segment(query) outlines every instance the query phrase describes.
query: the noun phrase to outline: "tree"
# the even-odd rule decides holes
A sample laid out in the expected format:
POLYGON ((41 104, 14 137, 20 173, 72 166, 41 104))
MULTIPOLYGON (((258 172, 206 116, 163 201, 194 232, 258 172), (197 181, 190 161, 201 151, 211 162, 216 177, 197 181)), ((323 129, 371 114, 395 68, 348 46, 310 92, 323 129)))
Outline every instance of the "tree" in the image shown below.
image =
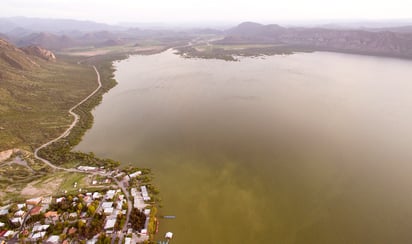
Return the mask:
POLYGON ((89 216, 90 214, 90 216, 94 214, 96 210, 95 206, 92 204, 91 203, 88 207, 88 211, 87 209, 89 216))

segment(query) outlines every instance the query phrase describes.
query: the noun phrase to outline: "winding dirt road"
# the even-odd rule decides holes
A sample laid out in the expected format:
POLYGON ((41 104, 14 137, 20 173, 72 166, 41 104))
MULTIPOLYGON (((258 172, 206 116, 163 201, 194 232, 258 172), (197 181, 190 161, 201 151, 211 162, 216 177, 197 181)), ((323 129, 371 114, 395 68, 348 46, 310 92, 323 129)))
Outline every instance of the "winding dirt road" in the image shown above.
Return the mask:
POLYGON ((57 166, 53 164, 49 161, 39 156, 38 153, 40 150, 61 139, 68 136, 72 130, 78 122, 80 118, 80 116, 74 112, 74 110, 98 92, 98 91, 102 86, 100 78, 100 74, 95 66, 93 66, 97 76, 97 80, 98 86, 94 91, 81 101, 77 104, 72 107, 68 112, 74 117, 74 120, 67 130, 63 132, 60 136, 46 143, 35 149, 34 153, 34 157, 39 160, 46 164, 54 169, 62 170, 72 172, 84 172, 73 168, 66 168, 57 166))

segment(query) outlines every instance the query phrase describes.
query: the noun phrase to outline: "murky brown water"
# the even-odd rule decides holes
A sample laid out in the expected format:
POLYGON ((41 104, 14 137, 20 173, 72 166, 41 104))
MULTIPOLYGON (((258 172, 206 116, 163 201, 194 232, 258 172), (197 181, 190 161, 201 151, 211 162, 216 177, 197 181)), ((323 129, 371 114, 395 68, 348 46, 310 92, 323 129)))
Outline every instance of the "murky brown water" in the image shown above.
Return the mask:
POLYGON ((102 104, 94 111, 95 123, 77 149, 94 152, 98 155, 153 169, 163 200, 161 215, 176 215, 176 219, 161 221, 159 238, 167 231, 175 232, 173 243, 407 243, 412 239, 412 61, 330 53, 298 54, 284 57, 276 56, 261 59, 245 58, 238 62, 185 59, 168 52, 150 56, 135 56, 118 63, 116 75, 119 85, 105 95, 102 104))

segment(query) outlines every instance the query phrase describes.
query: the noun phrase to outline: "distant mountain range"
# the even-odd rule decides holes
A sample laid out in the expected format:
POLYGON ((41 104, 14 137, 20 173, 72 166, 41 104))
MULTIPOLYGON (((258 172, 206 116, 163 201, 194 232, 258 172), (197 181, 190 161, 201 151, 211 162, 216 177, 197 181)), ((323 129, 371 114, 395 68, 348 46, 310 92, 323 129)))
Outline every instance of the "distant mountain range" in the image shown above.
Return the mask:
POLYGON ((342 26, 304 27, 285 27, 273 24, 267 25, 251 22, 244 22, 237 26, 224 31, 212 29, 189 29, 185 30, 159 29, 154 30, 122 27, 87 21, 59 19, 50 19, 16 17, 12 18, 0 18, 0 38, 7 40, 19 47, 34 45, 53 50, 59 50, 72 47, 91 46, 99 47, 138 43, 140 40, 151 39, 173 45, 204 35, 216 35, 224 38, 216 44, 276 44, 315 50, 346 52, 354 53, 412 58, 412 26, 394 26, 375 28, 351 28, 342 26))
POLYGON ((56 19, 38 18, 16 17, 10 17, 8 18, 0 18, 0 32, 6 34, 20 28, 20 31, 26 30, 28 32, 47 32, 60 34, 65 33, 76 32, 80 32, 85 33, 85 32, 108 31, 118 31, 123 29, 119 26, 114 26, 106 24, 89 21, 84 21, 68 19, 56 19))
POLYGON ((297 28, 299 27, 287 28, 276 25, 264 25, 257 23, 249 22, 245 22, 237 26, 226 31, 224 39, 216 42, 220 44, 257 44, 255 43, 285 45, 308 48, 315 50, 333 51, 354 53, 412 58, 412 27, 394 27, 382 29, 361 30, 359 29, 339 29, 317 28, 297 28))

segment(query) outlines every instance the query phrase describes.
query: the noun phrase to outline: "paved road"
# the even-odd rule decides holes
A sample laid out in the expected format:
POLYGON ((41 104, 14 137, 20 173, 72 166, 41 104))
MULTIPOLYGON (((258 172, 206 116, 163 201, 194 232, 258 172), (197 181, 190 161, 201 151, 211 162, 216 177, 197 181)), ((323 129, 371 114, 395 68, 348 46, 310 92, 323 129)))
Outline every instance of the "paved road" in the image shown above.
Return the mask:
MULTIPOLYGON (((93 66, 97 76, 97 80, 98 86, 94 91, 81 101, 77 104, 72 107, 68 112, 74 117, 74 120, 67 130, 58 137, 46 143, 35 149, 34 153, 34 157, 54 169, 67 171, 70 172, 78 172, 95 174, 106 175, 101 173, 91 172, 87 172, 75 169, 76 168, 66 168, 54 165, 48 160, 43 158, 38 155, 39 150, 40 150, 61 139, 68 136, 73 128, 79 122, 80 116, 74 112, 74 110, 94 95, 95 95, 102 86, 100 78, 100 74, 95 66, 93 66)), ((129 194, 126 188, 124 187, 123 182, 119 182, 118 180, 113 177, 113 178, 117 185, 121 188, 124 193, 126 197, 128 208, 127 212, 126 221, 122 231, 122 233, 119 239, 119 243, 122 243, 123 237, 123 233, 127 230, 127 226, 129 221, 132 208, 132 205, 129 194)), ((113 243, 115 238, 113 238, 111 243, 113 243)))
MULTIPOLYGON (((125 195, 127 202, 128 209, 127 211, 126 220, 124 224, 122 231, 121 229, 121 234, 119 238, 119 244, 123 243, 123 238, 124 234, 127 230, 131 212, 132 210, 132 202, 131 202, 129 193, 125 187, 124 186, 123 181, 121 182, 118 181, 115 177, 112 178, 121 189, 125 195)), ((112 244, 114 243, 114 238, 112 241, 112 244)))
POLYGON ((72 172, 85 172, 76 169, 70 168, 66 168, 54 165, 49 161, 39 156, 38 153, 40 150, 61 139, 68 136, 72 130, 78 122, 80 118, 80 116, 74 112, 74 110, 94 95, 95 95, 102 86, 100 78, 100 74, 95 66, 93 66, 97 76, 97 80, 98 86, 94 91, 81 101, 77 104, 72 107, 68 112, 74 117, 74 120, 67 130, 63 132, 60 136, 46 143, 35 149, 34 153, 34 157, 39 160, 51 167, 51 168, 61 170, 72 172))

